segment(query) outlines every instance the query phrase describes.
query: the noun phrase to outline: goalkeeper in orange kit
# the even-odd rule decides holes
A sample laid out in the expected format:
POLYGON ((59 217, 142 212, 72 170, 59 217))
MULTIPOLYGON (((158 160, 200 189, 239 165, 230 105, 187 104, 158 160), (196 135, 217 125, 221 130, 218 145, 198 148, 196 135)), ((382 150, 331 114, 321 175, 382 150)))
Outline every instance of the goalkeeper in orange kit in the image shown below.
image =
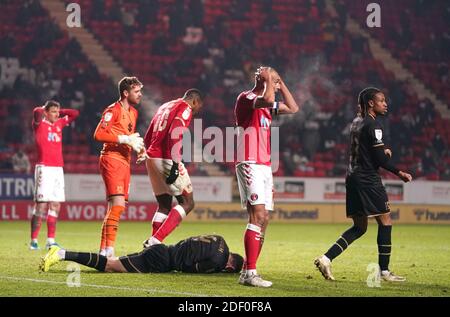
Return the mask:
POLYGON ((135 77, 124 77, 119 81, 118 86, 120 96, 119 100, 106 108, 103 113, 101 120, 96 129, 94 135, 95 140, 104 143, 99 162, 100 171, 105 184, 108 207, 106 215, 102 225, 102 229, 100 249, 100 254, 109 257, 114 257, 114 248, 118 227, 120 217, 125 208, 129 193, 131 148, 142 155, 145 155, 143 140, 135 130, 138 113, 134 107, 139 103, 142 96, 142 83, 135 77))

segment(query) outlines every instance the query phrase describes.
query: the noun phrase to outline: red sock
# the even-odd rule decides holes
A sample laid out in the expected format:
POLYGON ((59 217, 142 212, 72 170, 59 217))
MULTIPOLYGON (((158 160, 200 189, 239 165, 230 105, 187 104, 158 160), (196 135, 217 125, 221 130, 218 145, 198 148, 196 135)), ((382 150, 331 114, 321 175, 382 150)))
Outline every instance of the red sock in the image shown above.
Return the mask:
POLYGON ((47 222, 47 238, 55 238, 56 228, 57 216, 59 215, 55 212, 57 211, 50 210, 48 211, 47 222))
POLYGON ((37 239, 39 234, 42 222, 42 219, 40 215, 36 215, 34 213, 31 219, 31 239, 37 239))
POLYGON ((164 222, 159 228, 157 232, 153 235, 155 238, 161 242, 175 229, 185 216, 186 215, 185 211, 183 207, 179 205, 176 205, 176 206, 172 208, 168 215, 167 219, 164 222))
POLYGON ((244 242, 246 258, 246 270, 256 270, 256 264, 257 260, 261 247, 260 237, 261 231, 261 227, 253 224, 248 224, 245 233, 244 238, 244 242))
POLYGON ((152 220, 152 235, 153 237, 164 222, 167 218, 169 216, 165 214, 160 212, 156 211, 152 220))

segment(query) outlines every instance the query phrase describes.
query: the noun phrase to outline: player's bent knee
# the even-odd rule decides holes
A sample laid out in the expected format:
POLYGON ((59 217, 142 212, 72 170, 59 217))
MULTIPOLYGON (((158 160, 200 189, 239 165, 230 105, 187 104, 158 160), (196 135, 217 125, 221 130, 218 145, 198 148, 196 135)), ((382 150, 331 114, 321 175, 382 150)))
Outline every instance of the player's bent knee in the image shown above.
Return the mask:
POLYGON ((360 237, 366 233, 367 229, 367 227, 352 226, 354 227, 352 228, 355 233, 356 236, 359 237, 360 237))
POLYGON ((186 213, 187 214, 194 209, 195 205, 195 202, 193 200, 189 200, 184 203, 183 207, 186 213))

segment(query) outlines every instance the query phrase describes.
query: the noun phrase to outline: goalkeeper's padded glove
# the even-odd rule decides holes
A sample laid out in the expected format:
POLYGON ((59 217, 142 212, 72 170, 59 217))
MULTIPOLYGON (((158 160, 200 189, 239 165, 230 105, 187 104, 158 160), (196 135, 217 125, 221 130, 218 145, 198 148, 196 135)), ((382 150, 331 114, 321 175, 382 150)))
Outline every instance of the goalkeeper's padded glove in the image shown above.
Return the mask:
POLYGON ((120 135, 118 136, 118 140, 120 144, 125 144, 129 145, 132 149, 138 153, 145 149, 144 142, 142 137, 140 137, 139 133, 133 133, 135 134, 127 135, 120 135))
POLYGON ((179 175, 179 165, 177 162, 173 161, 172 162, 173 164, 169 175, 166 179, 166 183, 169 184, 169 185, 174 183, 178 177, 179 175))

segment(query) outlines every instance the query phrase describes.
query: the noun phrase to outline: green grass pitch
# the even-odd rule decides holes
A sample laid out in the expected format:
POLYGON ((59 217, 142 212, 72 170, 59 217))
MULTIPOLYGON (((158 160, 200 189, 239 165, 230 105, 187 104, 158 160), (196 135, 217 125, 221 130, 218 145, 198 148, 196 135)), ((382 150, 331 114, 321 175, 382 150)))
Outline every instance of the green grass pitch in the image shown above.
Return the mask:
MULTIPOLYGON (((248 296, 271 297, 318 296, 450 296, 450 226, 404 225, 395 225, 393 229, 393 251, 390 269, 408 279, 405 283, 397 284, 382 282, 380 287, 368 287, 366 281, 369 274, 367 270, 368 265, 377 261, 376 226, 371 224, 366 235, 356 242, 343 254, 333 262, 333 272, 337 282, 325 281, 313 265, 313 259, 324 252, 349 225, 295 224, 273 223, 269 225, 263 250, 258 263, 258 271, 267 279, 273 281, 273 287, 268 289, 257 289, 237 284, 238 274, 186 274, 182 273, 150 274, 123 274, 101 273, 86 267, 81 267, 80 287, 69 287, 66 282, 74 276, 67 270, 69 262, 63 262, 55 266, 47 273, 38 273, 38 264, 45 251, 29 251, 27 247, 29 232, 29 222, 0 222, 0 296, 183 296, 248 296)), ((182 223, 167 239, 166 243, 174 243, 188 236, 211 233, 223 235, 231 250, 243 254, 243 234, 245 223, 218 223, 182 223)), ((60 222, 57 227, 58 242, 67 249, 94 252, 99 248, 100 223, 90 222, 60 222)), ((150 228, 150 223, 121 222, 115 252, 120 255, 138 251, 150 228)), ((46 227, 43 223, 40 240, 41 248, 45 242, 46 227)))

